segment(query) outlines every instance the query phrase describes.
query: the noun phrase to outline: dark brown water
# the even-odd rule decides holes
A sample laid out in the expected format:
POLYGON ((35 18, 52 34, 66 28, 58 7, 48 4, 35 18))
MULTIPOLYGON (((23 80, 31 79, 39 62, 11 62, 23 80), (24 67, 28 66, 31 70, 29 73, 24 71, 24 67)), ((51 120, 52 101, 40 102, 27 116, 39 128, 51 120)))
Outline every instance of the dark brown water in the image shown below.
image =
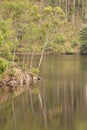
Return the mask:
MULTIPOLYGON (((5 104, 0 106, 0 130, 87 130, 87 56, 46 56, 43 61, 41 69, 40 76, 42 77, 41 80, 33 90, 28 91, 25 93, 21 95, 12 101, 10 101, 5 104)), ((39 58, 40 57, 37 57, 35 62, 36 64, 39 58)))

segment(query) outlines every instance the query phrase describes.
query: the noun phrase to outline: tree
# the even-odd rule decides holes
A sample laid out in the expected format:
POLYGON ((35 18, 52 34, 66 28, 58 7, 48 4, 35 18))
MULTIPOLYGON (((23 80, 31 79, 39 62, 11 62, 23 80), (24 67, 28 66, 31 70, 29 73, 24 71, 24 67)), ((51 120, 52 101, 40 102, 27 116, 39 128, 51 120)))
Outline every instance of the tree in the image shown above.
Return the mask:
POLYGON ((87 54, 87 25, 83 25, 80 31, 80 52, 85 54, 86 52, 87 54))
POLYGON ((7 21, 5 20, 1 20, 0 23, 0 42, 1 48, 0 46, 1 55, 2 57, 8 60, 12 60, 12 53, 14 46, 15 39, 14 35, 14 31, 12 29, 12 24, 11 19, 7 19, 7 21))
POLYGON ((43 35, 42 38, 43 36, 42 41, 44 42, 41 56, 39 63, 39 68, 40 68, 42 61, 44 53, 45 50, 48 44, 48 43, 52 42, 50 43, 54 43, 56 37, 54 36, 57 35, 58 35, 59 28, 64 25, 64 24, 66 21, 65 14, 61 8, 59 7, 53 7, 53 8, 50 6, 46 6, 48 7, 45 7, 43 11, 42 17, 41 20, 42 18, 41 31, 43 32, 42 35, 43 35))
POLYGON ((4 72, 8 65, 8 62, 2 58, 0 58, 0 74, 2 74, 4 72))

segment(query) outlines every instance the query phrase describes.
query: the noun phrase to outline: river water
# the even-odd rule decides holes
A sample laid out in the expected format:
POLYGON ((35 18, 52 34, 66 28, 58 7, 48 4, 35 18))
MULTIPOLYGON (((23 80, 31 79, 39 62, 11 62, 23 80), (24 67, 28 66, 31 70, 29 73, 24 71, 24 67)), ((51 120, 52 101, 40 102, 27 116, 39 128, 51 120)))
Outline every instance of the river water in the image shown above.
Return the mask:
MULTIPOLYGON (((28 91, 15 98, 15 99, 5 103, 5 104, 0 106, 0 130, 87 130, 87 56, 70 56, 64 55, 66 56, 45 56, 42 64, 40 73, 41 79, 35 86, 28 91)), ((36 59, 35 63, 37 64, 37 63, 39 59, 39 55, 36 59)))

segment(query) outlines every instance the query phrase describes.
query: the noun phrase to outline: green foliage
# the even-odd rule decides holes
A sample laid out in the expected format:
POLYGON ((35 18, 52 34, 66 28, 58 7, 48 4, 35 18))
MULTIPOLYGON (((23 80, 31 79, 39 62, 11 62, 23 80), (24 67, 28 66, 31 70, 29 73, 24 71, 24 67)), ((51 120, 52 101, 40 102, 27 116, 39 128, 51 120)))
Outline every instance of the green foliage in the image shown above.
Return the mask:
POLYGON ((46 7, 45 6, 44 11, 45 13, 50 14, 50 11, 52 14, 52 7, 50 6, 46 7))
POLYGON ((80 31, 80 44, 81 48, 80 46, 80 52, 83 53, 87 53, 87 25, 83 25, 80 31))
POLYGON ((61 34, 58 34, 55 38, 55 43, 59 44, 63 44, 66 40, 65 36, 61 34))
POLYGON ((4 72, 8 65, 8 62, 2 58, 0 58, 0 74, 2 74, 4 72))
POLYGON ((32 95, 33 93, 35 97, 35 94, 37 96, 39 92, 39 89, 38 88, 34 88, 32 91, 32 95))
POLYGON ((10 61, 12 60, 12 54, 9 46, 7 45, 2 48, 1 49, 2 53, 1 51, 1 56, 6 59, 10 61))
POLYGON ((35 74, 38 75, 39 73, 39 69, 37 68, 31 68, 30 71, 35 74))
MULTIPOLYGON (((15 0, 15 1, 9 0, 11 1, 2 1, 0 5, 0 48, 1 56, 6 59, 11 61, 13 56, 14 48, 15 48, 15 51, 24 53, 26 50, 27 54, 29 52, 31 53, 32 51, 37 52, 41 52, 43 48, 47 38, 48 36, 48 41, 47 41, 49 45, 46 45, 46 47, 51 47, 53 50, 53 52, 63 53, 64 52, 65 54, 65 43, 68 41, 67 28, 65 33, 63 33, 63 29, 65 26, 67 22, 65 13, 64 12, 61 7, 57 6, 57 4, 55 4, 59 2, 59 0, 57 1, 54 0, 54 5, 52 0, 48 0, 50 4, 46 4, 49 6, 43 6, 40 11, 39 4, 34 4, 27 0, 25 1, 20 0, 20 1, 15 0)), ((76 39, 71 41, 72 37, 70 37, 71 47, 72 48, 74 48, 76 45, 75 41, 77 41, 76 39)), ((63 3, 64 4, 61 0, 61 4, 63 3)))
POLYGON ((6 21, 2 20, 1 22, 0 20, 0 31, 1 29, 3 33, 6 33, 7 29, 6 21))
POLYGON ((17 75, 15 69, 13 68, 11 68, 11 70, 9 74, 9 76, 16 76, 17 75))
POLYGON ((54 8, 53 12, 56 13, 57 16, 59 14, 61 16, 65 16, 65 14, 63 10, 59 7, 54 7, 54 8))
MULTIPOLYGON (((52 38, 54 37, 54 41, 55 41, 55 29, 58 33, 58 28, 64 24, 65 20, 65 16, 64 12, 60 7, 56 7, 48 6, 43 8, 43 11, 40 12, 39 8, 36 4, 34 5, 28 1, 24 2, 24 1, 5 1, 1 3, 0 8, 1 6, 0 10, 2 13, 2 17, 1 30, 3 33, 1 37, 1 45, 4 37, 4 39, 5 47, 2 46, 2 55, 5 59, 7 55, 7 59, 11 60, 12 59, 10 54, 12 53, 14 47, 13 45, 15 44, 15 40, 17 40, 19 44, 18 46, 20 47, 17 49, 23 52, 23 50, 27 50, 31 51, 32 50, 36 51, 40 51, 42 47, 42 50, 47 36, 47 32, 53 35, 52 38), (8 50, 8 52, 6 48, 10 48, 8 50), (8 43, 12 43, 13 44, 8 44, 8 43), (6 35, 9 34, 10 36, 6 35), (5 51, 6 49, 6 53, 5 51)), ((62 36, 58 37, 57 36, 56 41, 63 44, 64 40, 62 36)), ((53 40, 53 39, 50 39, 50 41, 53 40)))
POLYGON ((78 46, 78 41, 76 39, 72 39, 71 42, 71 47, 73 48, 77 46, 78 46))
POLYGON ((1 46, 4 40, 1 29, 0 31, 0 46, 1 46))
POLYGON ((58 26, 58 28, 60 24, 61 26, 64 22, 66 20, 64 11, 59 7, 55 7, 53 8, 50 6, 48 6, 44 8, 43 15, 44 21, 43 19, 44 23, 45 23, 49 25, 48 27, 52 28, 53 30, 53 26, 54 28, 58 26))
POLYGON ((72 15, 75 14, 75 16, 80 16, 81 19, 85 22, 87 22, 86 11, 87 5, 87 1, 85 0, 69 0, 71 1, 65 0, 46 0, 45 3, 46 4, 50 6, 55 7, 57 5, 63 9, 65 13, 66 11, 68 20, 72 21, 72 15))
POLYGON ((65 45, 65 53, 68 54, 73 54, 73 48, 69 45, 65 45))
POLYGON ((4 58, 8 60, 12 60, 12 53, 14 46, 15 39, 14 41, 15 37, 14 36, 14 31, 12 31, 12 23, 11 19, 6 19, 8 20, 1 20, 0 23, 0 43, 1 47, 0 48, 1 56, 4 58))

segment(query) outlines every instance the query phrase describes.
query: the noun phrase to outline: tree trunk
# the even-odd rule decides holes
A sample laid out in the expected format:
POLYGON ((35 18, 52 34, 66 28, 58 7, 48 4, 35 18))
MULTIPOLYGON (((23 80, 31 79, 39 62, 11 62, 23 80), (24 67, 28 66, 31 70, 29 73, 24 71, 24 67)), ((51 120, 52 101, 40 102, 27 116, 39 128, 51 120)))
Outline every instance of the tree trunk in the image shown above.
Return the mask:
POLYGON ((16 52, 16 43, 14 43, 14 47, 13 56, 13 66, 14 64, 16 52))
POLYGON ((31 56, 30 68, 32 68, 34 55, 34 48, 31 56))
POLYGON ((26 53, 24 53, 23 60, 23 67, 25 62, 25 57, 26 53))
POLYGON ((44 5, 44 0, 40 0, 40 12, 42 12, 44 5))
POLYGON ((41 64, 43 59, 45 48, 48 43, 48 33, 47 31, 46 41, 44 45, 44 47, 42 51, 39 63, 38 68, 40 69, 41 64))
POLYGON ((75 0, 73 0, 73 11, 72 20, 72 24, 74 24, 75 20, 75 0))
POLYGON ((68 16, 68 0, 66 0, 66 19, 68 16))
POLYGON ((87 23, 87 9, 85 9, 85 23, 87 23))

